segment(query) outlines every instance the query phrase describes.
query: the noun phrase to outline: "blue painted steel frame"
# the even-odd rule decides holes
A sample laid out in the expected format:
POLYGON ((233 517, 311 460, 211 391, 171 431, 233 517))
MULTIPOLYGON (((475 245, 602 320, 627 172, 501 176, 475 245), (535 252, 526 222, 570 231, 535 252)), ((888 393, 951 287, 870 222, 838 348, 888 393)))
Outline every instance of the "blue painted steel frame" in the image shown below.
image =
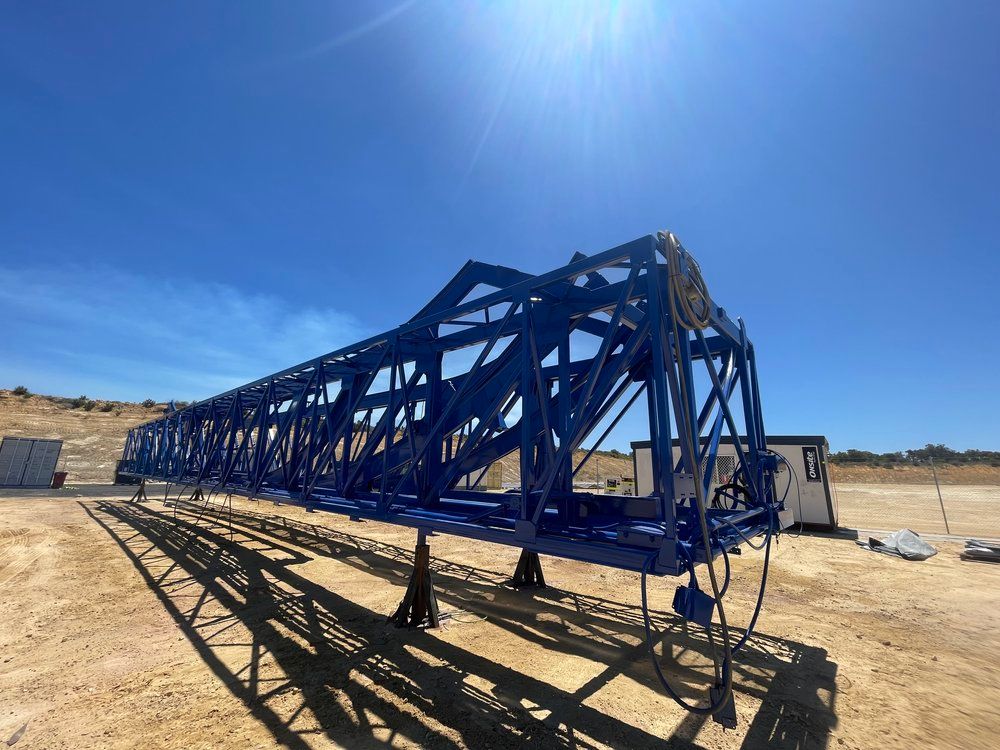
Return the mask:
MULTIPOLYGON (((712 303, 709 327, 673 339, 664 235, 651 235, 589 257, 577 253, 568 265, 539 276, 471 261, 411 320, 398 328, 219 395, 130 430, 123 453, 123 474, 306 505, 311 508, 521 547, 536 552, 637 571, 679 575, 707 558, 698 523, 691 466, 700 463, 706 493, 722 433, 747 436, 745 452, 736 439, 740 473, 752 496, 748 508, 707 510, 714 555, 777 526, 773 515, 782 508, 773 490, 775 463, 766 449, 753 349, 743 326, 712 303), (598 427, 616 421, 645 391, 653 466, 653 492, 648 498, 624 497, 574 491, 572 455, 598 427), (521 490, 504 494, 475 490, 491 463, 520 449, 521 490), (708 387, 698 411, 693 389, 685 404, 676 384, 680 372, 691 383, 697 361, 705 365, 708 387), (698 457, 685 450, 676 466, 672 463, 671 430, 692 424, 691 445, 702 446, 698 457), (587 356, 572 352, 570 341, 590 337, 587 356), (493 290, 469 299, 482 285, 493 290), (681 421, 680 410, 699 417, 681 421)), ((690 256, 682 252, 682 274, 691 275, 690 256)))

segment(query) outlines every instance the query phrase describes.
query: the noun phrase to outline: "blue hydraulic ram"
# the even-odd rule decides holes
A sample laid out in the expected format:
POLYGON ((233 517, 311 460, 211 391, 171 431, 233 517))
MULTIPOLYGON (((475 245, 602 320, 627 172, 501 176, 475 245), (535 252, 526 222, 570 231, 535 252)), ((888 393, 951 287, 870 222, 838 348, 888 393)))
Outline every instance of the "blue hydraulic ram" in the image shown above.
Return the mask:
POLYGON ((657 233, 591 256, 576 254, 566 266, 541 275, 471 261, 410 321, 395 329, 174 412, 128 432, 120 473, 189 486, 201 499, 203 490, 301 504, 309 508, 413 527, 418 530, 416 564, 406 597, 393 617, 398 624, 438 623, 425 535, 440 532, 522 548, 516 581, 543 585, 538 553, 641 572, 648 645, 653 655, 645 592, 647 574, 688 575, 689 583, 677 589, 673 607, 684 617, 720 632, 722 656, 716 657, 716 682, 705 705, 691 705, 676 694, 653 661, 664 688, 684 707, 731 726, 734 722, 731 659, 752 631, 766 579, 767 552, 755 617, 741 639, 732 641, 720 598, 728 585, 728 551, 740 544, 770 548, 771 538, 790 522, 774 484, 780 457, 766 449, 753 349, 742 321, 735 322, 711 300, 696 262, 671 233, 657 233), (645 498, 574 490, 574 474, 644 393, 652 457, 653 493, 645 498), (479 489, 488 469, 503 456, 519 454, 521 489, 503 493, 479 489), (738 456, 734 480, 709 500, 707 496, 722 433, 733 436, 738 456), (694 570, 705 562, 710 586, 702 591, 694 570), (592 449, 574 466, 573 453, 591 439, 592 449), (722 555, 727 573, 720 583, 712 561, 722 555), (672 436, 679 438, 680 460, 673 465, 672 436))

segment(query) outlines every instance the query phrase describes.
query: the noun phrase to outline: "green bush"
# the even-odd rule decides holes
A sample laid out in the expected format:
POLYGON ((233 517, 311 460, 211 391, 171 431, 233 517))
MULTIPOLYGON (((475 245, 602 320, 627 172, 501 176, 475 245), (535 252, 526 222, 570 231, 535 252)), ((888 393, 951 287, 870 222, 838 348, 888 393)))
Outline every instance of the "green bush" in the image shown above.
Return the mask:
POLYGON ((26 397, 31 395, 31 394, 28 388, 22 385, 19 385, 13 389, 13 394, 17 396, 26 397))
POLYGON ((116 404, 113 402, 103 402, 99 408, 99 411, 104 412, 110 412, 115 409, 116 404))
POLYGON ((853 449, 829 454, 833 463, 848 463, 888 467, 905 464, 926 463, 931 460, 937 463, 957 465, 979 464, 1000 465, 1000 451, 988 451, 973 449, 962 451, 956 451, 942 444, 928 444, 922 448, 890 453, 875 453, 868 451, 853 449))
POLYGON ((156 406, 156 402, 152 399, 147 399, 141 402, 141 406, 145 408, 152 408, 156 406))

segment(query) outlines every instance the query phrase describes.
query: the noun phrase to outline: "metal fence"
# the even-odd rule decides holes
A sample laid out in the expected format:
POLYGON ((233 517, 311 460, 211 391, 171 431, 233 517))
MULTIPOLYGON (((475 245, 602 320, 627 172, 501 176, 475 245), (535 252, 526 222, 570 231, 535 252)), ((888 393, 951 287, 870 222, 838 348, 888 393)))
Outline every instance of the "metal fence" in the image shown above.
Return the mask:
POLYGON ((893 530, 904 528, 927 534, 949 534, 970 538, 1000 539, 1000 467, 983 464, 942 464, 931 461, 874 466, 866 462, 830 461, 830 472, 832 488, 838 503, 840 525, 863 530, 893 530))

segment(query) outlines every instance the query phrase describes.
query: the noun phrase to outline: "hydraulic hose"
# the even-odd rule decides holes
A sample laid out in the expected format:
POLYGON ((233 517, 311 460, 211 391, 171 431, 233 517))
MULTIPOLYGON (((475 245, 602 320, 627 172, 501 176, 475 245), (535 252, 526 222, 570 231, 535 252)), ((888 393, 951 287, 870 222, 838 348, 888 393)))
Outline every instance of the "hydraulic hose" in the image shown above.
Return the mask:
POLYGON ((731 564, 728 552, 723 546, 722 555, 724 563, 724 582, 720 594, 721 598, 725 596, 728 590, 731 580, 731 564))
POLYGON ((801 489, 799 479, 794 468, 784 455, 772 450, 767 451, 776 456, 786 465, 790 472, 788 483, 782 500, 784 502, 794 477, 796 489, 797 504, 799 521, 799 532, 791 538, 798 538, 802 534, 803 525, 801 507, 801 489))
MULTIPOLYGON (((732 650, 735 655, 749 639, 753 632, 762 607, 766 586, 769 568, 769 562, 772 540, 775 534, 781 531, 774 528, 774 513, 769 515, 769 526, 765 546, 765 554, 762 569, 761 583, 759 589, 755 608, 750 621, 743 635, 738 642, 734 645, 732 650)), ((793 467, 783 455, 774 451, 767 451, 777 456, 787 465, 790 471, 789 479, 782 497, 782 504, 787 497, 792 481, 792 477, 795 477, 797 492, 799 492, 798 479, 793 467)), ((800 524, 801 522, 801 509, 800 511, 800 524)))
POLYGON ((769 515, 769 526, 764 547, 765 551, 761 577, 761 581, 754 610, 750 620, 742 636, 732 648, 734 654, 738 652, 749 639, 754 630, 762 608, 768 574, 771 543, 774 533, 774 517, 773 513, 769 515))
MULTIPOLYGON (((730 635, 722 600, 722 593, 714 566, 701 473, 700 462, 695 462, 691 472, 694 476, 695 502, 712 592, 718 613, 723 645, 723 657, 721 667, 715 654, 711 623, 707 629, 708 639, 713 645, 713 662, 716 674, 717 687, 722 689, 718 697, 707 706, 694 706, 684 701, 668 683, 657 661, 653 644, 648 609, 646 578, 653 556, 644 563, 641 580, 642 607, 647 645, 656 675, 669 696, 686 710, 696 714, 713 715, 727 704, 732 694, 732 652, 730 635)), ((668 263, 669 279, 668 298, 675 348, 681 337, 679 326, 689 330, 707 328, 711 321, 711 299, 696 263, 689 258, 690 278, 680 271, 680 245, 671 233, 660 233, 668 263)), ((678 415, 680 436, 684 439, 687 456, 696 456, 696 451, 691 437, 695 425, 694 416, 690 412, 689 388, 683 367, 677 367, 680 409, 678 415)), ((671 358, 676 362, 680 361, 679 352, 671 358)))
POLYGON ((671 290, 670 298, 671 314, 680 325, 689 330, 704 329, 708 327, 711 321, 711 299, 699 266, 692 256, 685 252, 689 274, 683 274, 681 268, 681 244, 671 232, 660 233, 664 240, 671 290), (678 307, 685 317, 677 315, 678 307))
MULTIPOLYGON (((651 623, 648 607, 647 586, 647 572, 657 555, 651 555, 646 561, 641 572, 641 605, 646 641, 655 673, 668 696, 684 709, 692 713, 702 715, 711 715, 715 713, 721 708, 728 696, 724 696, 721 700, 708 706, 697 706, 688 703, 673 689, 662 672, 654 651, 651 623)), ((730 677, 730 693, 731 691, 731 675, 730 677)))
MULTIPOLYGON (((768 512, 768 526, 763 546, 754 545, 740 529, 729 523, 750 547, 765 550, 760 586, 752 616, 743 634, 736 643, 732 644, 722 600, 731 583, 731 565, 727 550, 722 551, 726 573, 721 589, 715 571, 703 489, 700 461, 692 469, 695 488, 695 503, 712 591, 718 612, 724 650, 721 673, 717 657, 712 653, 718 682, 723 689, 718 699, 706 706, 694 706, 684 701, 670 685, 662 672, 654 650, 647 592, 647 574, 656 556, 649 556, 643 567, 641 577, 642 612, 647 645, 656 675, 669 696, 685 709, 695 714, 712 715, 719 711, 729 700, 732 693, 732 658, 745 644, 753 633, 762 608, 768 576, 772 538, 781 530, 775 528, 775 513, 768 512)), ((687 276, 681 270, 681 245, 672 233, 660 233, 668 263, 669 282, 668 297, 675 347, 680 340, 681 329, 698 330, 708 327, 711 321, 712 302, 698 265, 691 256, 687 256, 687 276)), ((680 435, 690 456, 697 455, 692 441, 693 415, 689 413, 688 383, 683 367, 677 367, 680 405, 680 435)), ((776 453, 791 471, 781 502, 788 496, 793 475, 799 492, 797 475, 785 457, 776 453)), ((697 587, 693 556, 685 552, 689 566, 692 586, 697 587)), ((711 623, 708 628, 709 641, 713 643, 711 623)), ((746 487, 748 497, 757 493, 746 487)))

